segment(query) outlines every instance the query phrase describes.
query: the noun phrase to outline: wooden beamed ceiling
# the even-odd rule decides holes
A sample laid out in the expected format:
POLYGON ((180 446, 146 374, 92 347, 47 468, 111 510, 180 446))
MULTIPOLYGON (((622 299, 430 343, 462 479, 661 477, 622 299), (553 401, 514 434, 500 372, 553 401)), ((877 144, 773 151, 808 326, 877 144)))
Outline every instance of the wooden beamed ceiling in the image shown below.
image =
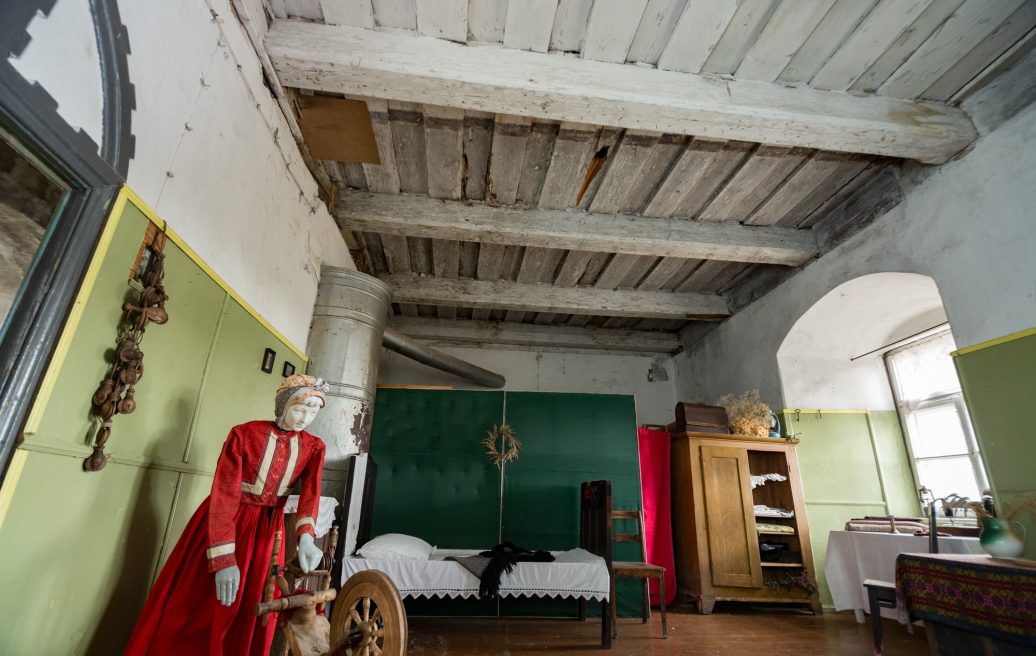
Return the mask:
POLYGON ((675 330, 733 313, 900 201, 899 158, 943 163, 974 141, 975 129, 956 105, 1027 53, 1036 41, 1036 3, 1019 0, 855 0, 537 1, 533 7, 507 0, 256 0, 277 18, 300 17, 311 22, 274 20, 265 34, 266 49, 282 84, 309 93, 366 100, 378 146, 380 164, 323 163, 340 185, 334 212, 343 232, 358 246, 358 265, 394 286, 397 327, 434 342, 495 344, 584 351, 675 352, 675 330), (608 155, 579 203, 576 197, 596 153, 607 146, 608 155))

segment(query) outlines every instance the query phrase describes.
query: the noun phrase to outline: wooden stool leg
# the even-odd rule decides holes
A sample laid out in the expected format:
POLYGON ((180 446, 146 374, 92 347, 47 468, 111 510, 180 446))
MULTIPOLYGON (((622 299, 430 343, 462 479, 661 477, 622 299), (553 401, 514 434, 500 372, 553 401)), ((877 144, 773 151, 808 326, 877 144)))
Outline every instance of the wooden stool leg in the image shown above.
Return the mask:
POLYGON ((612 577, 610 585, 610 618, 611 638, 617 638, 617 600, 615 579, 612 577))
POLYGON ((586 614, 587 602, 586 598, 580 598, 578 602, 578 617, 579 621, 586 621, 586 614))
POLYGON ((650 594, 649 579, 645 577, 642 581, 642 591, 641 589, 642 597, 642 623, 647 623, 650 619, 650 594))
POLYGON ((660 610, 662 625, 662 631, 664 640, 668 638, 666 615, 666 596, 664 576, 664 571, 663 574, 659 579, 660 603, 660 610))
POLYGON ((881 611, 878 599, 878 590, 873 587, 868 587, 868 594, 871 617, 873 644, 874 652, 875 656, 881 656, 883 647, 883 640, 881 622, 881 611))

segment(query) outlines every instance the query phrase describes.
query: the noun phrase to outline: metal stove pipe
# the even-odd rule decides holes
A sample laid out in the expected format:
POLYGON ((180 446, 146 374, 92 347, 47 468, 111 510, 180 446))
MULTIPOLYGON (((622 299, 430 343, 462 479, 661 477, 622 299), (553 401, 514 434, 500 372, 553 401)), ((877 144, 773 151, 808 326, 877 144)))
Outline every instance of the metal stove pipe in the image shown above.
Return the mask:
POLYGON ((507 380, 501 375, 434 349, 421 342, 408 337, 390 327, 386 327, 384 332, 382 345, 391 350, 413 359, 421 363, 447 372, 479 385, 496 389, 503 388, 507 380))

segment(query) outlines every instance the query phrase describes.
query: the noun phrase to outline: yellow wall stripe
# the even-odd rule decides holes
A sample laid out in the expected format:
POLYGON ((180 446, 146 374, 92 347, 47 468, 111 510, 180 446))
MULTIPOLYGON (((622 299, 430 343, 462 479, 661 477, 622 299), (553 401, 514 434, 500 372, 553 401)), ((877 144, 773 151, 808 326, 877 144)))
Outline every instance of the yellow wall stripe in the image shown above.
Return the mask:
POLYGON ((1036 326, 1029 329, 1013 333, 997 338, 971 346, 960 349, 951 353, 951 357, 956 357, 987 348, 999 345, 1019 339, 1036 335, 1036 326))
MULTIPOLYGON (((865 414, 873 411, 868 410, 844 409, 815 409, 794 408, 790 409, 784 409, 780 412, 791 414, 793 415, 797 413, 802 414, 822 414, 865 414)), ((895 411, 893 409, 889 411, 895 411)))
POLYGON ((64 361, 67 355, 104 260, 123 213, 130 194, 128 188, 123 186, 116 198, 81 285, 42 381, 35 402, 27 420, 24 430, 25 434, 32 434, 36 432, 64 361))
POLYGON ((265 328, 275 336, 290 350, 304 362, 308 363, 308 357, 281 333, 277 330, 236 292, 164 221, 138 196, 128 188, 124 187, 131 202, 154 223, 165 230, 168 238, 174 243, 211 278, 236 302, 265 328))
POLYGON ((17 486, 24 469, 25 463, 28 457, 28 452, 21 449, 16 449, 12 455, 9 467, 2 488, 0 488, 0 528, 2 528, 17 486))

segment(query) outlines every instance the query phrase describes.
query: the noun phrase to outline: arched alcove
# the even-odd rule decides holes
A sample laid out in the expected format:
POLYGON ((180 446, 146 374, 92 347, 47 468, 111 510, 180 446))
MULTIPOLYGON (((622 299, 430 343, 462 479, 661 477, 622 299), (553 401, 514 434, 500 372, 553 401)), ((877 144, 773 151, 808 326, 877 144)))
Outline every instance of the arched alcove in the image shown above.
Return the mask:
POLYGON ((916 487, 882 355, 886 346, 947 322, 946 315, 935 281, 927 276, 910 273, 886 272, 861 276, 839 285, 815 302, 791 327, 776 353, 785 408, 803 408, 803 412, 786 412, 787 432, 800 438, 798 450, 815 562, 824 603, 833 603, 824 574, 829 531, 842 530, 847 520, 855 517, 920 514, 916 487))
POLYGON ((779 347, 777 357, 783 395, 787 407, 844 409, 893 410, 894 404, 880 352, 883 346, 946 322, 946 315, 935 281, 927 276, 910 273, 887 272, 861 276, 832 289, 797 320, 779 347))

